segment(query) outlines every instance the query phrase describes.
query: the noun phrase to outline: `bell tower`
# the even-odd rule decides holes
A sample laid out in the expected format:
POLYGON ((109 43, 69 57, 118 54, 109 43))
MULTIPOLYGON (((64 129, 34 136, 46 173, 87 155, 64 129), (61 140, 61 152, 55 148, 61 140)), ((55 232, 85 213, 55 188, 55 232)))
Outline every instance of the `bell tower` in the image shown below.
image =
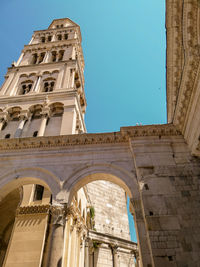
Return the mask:
POLYGON ((86 103, 84 89, 84 78, 83 74, 84 68, 84 62, 81 44, 81 36, 80 27, 76 24, 67 18, 65 19, 57 19, 52 22, 47 30, 35 31, 29 44, 25 46, 17 62, 13 62, 5 77, 6 78, 0 92, 0 104, 1 108, 0 113, 0 121, 1 138, 31 137, 42 136, 51 136, 73 134, 86 132, 84 120, 84 116, 86 108, 86 103))

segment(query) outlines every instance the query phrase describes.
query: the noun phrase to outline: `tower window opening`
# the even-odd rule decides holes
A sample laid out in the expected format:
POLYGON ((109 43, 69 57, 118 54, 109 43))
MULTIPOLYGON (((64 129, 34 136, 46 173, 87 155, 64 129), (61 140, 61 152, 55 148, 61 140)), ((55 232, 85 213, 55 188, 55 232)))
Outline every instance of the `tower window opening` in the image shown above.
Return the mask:
POLYGON ((39 59, 38 63, 42 63, 44 59, 45 55, 45 53, 41 53, 39 59))
POLYGON ((44 187, 40 185, 36 184, 35 189, 34 197, 34 201, 42 200, 43 195, 44 191, 44 187))
POLYGON ((38 58, 37 54, 33 54, 32 63, 32 64, 36 64, 37 60, 37 56, 38 58))
POLYGON ((45 37, 41 37, 41 42, 44 43, 45 43, 45 37))
POLYGON ((53 51, 52 54, 52 62, 55 62, 56 60, 56 53, 57 55, 56 51, 53 51))
POLYGON ((62 40, 62 35, 60 34, 58 34, 57 37, 58 40, 62 40))
POLYGON ((58 61, 62 61, 63 60, 64 52, 63 50, 59 51, 58 60, 58 61))
POLYGON ((38 131, 36 131, 33 133, 33 137, 37 137, 38 133, 38 131))
POLYGON ((26 83, 22 84, 21 90, 19 94, 21 95, 25 95, 25 94, 29 93, 32 87, 32 83, 28 82, 30 83, 26 83))
POLYGON ((61 27, 63 27, 63 24, 61 24, 61 27))
POLYGON ((5 139, 9 139, 11 135, 10 134, 6 134, 5 137, 5 139))
POLYGON ((52 36, 48 36, 48 42, 51 42, 52 38, 52 36))
POLYGON ((50 82, 45 82, 44 85, 43 92, 49 92, 53 91, 55 83, 54 81, 48 81, 50 82))
POLYGON ((69 39, 68 38, 68 34, 65 34, 64 37, 65 40, 69 39))

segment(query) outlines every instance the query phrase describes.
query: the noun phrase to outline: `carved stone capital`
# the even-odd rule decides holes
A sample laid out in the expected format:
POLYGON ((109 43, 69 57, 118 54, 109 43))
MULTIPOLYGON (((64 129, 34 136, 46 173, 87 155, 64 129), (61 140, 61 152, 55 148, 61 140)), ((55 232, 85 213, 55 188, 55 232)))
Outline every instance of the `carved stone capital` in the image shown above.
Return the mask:
POLYGON ((60 204, 56 205, 52 205, 50 209, 50 212, 52 216, 53 221, 53 225, 57 225, 64 226, 65 222, 66 212, 66 205, 60 204))
POLYGON ((22 110, 19 116, 21 120, 27 120, 30 116, 30 111, 28 110, 22 110))
POLYGON ((4 111, 5 112, 0 112, 0 122, 5 121, 9 120, 8 119, 8 112, 4 111))

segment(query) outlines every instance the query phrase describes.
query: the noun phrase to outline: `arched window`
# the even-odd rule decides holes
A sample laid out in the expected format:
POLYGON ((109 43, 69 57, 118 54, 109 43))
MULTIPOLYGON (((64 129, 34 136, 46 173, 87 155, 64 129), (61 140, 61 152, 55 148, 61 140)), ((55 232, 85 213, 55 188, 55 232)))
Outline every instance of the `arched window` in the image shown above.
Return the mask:
POLYGON ((64 111, 64 105, 62 103, 58 102, 51 104, 50 107, 51 111, 51 115, 52 117, 57 116, 55 117, 59 116, 63 116, 62 115, 64 111))
POLYGON ((58 56, 58 61, 62 61, 63 59, 64 54, 64 50, 60 50, 58 56))
POLYGON ((55 83, 56 82, 52 79, 50 80, 45 80, 44 83, 43 88, 43 92, 49 92, 53 91, 55 83))
POLYGON ((57 40, 62 40, 62 35, 60 34, 57 35, 57 40))
POLYGON ((41 42, 44 43, 45 43, 45 37, 41 37, 41 42))
POLYGON ((36 64, 37 63, 37 59, 38 57, 37 53, 36 53, 32 55, 32 64, 36 64))
POLYGON ((68 38, 68 34, 64 34, 64 39, 67 40, 68 38))
POLYGON ((52 51, 51 55, 52 53, 51 61, 54 62, 56 61, 57 52, 56 51, 52 51))
POLYGON ((44 59, 45 55, 44 51, 43 53, 40 54, 39 58, 38 63, 42 63, 44 59))
POLYGON ((27 81, 25 81, 21 83, 21 86, 19 91, 19 95, 24 95, 28 93, 29 93, 32 88, 33 84, 33 81, 29 80, 27 81))
POLYGON ((53 37, 49 35, 47 40, 49 41, 47 42, 51 42, 52 38, 53 37))

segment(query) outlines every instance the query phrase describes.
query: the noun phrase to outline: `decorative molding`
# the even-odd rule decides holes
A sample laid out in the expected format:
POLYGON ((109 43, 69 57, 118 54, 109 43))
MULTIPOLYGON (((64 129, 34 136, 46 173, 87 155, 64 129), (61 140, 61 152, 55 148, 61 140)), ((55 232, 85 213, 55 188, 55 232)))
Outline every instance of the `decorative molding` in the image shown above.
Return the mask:
POLYGON ((158 136, 156 137, 165 136, 181 136, 181 133, 174 126, 170 124, 166 125, 160 125, 140 126, 126 127, 122 127, 120 132, 107 133, 95 134, 86 134, 68 135, 45 137, 35 137, 37 138, 31 137, 24 138, 2 139, 0 141, 0 150, 10 150, 42 148, 65 147, 79 145, 88 145, 118 143, 128 143, 129 138, 135 137, 158 136))
POLYGON ((28 206, 23 206, 18 208, 16 214, 19 215, 23 215, 27 214, 25 215, 32 214, 48 214, 50 209, 50 205, 32 205, 28 206))

